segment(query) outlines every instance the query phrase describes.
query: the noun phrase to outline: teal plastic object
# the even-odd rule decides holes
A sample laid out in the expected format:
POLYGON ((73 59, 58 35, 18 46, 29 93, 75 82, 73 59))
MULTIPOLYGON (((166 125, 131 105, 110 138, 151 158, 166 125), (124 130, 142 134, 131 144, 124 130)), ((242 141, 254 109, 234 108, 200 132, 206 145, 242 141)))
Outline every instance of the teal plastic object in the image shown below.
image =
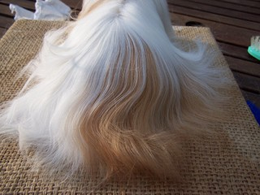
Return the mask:
POLYGON ((248 53, 255 58, 259 60, 260 60, 260 50, 255 49, 253 46, 249 46, 248 49, 248 53))

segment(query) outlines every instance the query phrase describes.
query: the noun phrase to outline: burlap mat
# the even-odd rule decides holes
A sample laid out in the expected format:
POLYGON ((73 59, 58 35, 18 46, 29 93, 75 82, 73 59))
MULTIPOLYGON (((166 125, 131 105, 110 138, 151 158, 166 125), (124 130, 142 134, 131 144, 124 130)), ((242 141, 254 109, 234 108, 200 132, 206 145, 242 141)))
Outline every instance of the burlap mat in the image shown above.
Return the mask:
MULTIPOLYGON (((100 187, 94 187, 100 182, 100 178, 94 178, 91 182, 87 174, 82 173, 77 175, 69 181, 64 182, 53 178, 44 179, 45 173, 34 173, 29 171, 30 165, 26 164, 19 151, 16 141, 2 140, 0 146, 0 193, 5 194, 112 194, 209 194, 260 194, 260 129, 245 102, 236 84, 235 89, 231 89, 227 92, 233 97, 226 109, 231 112, 230 121, 213 125, 218 130, 220 137, 205 138, 204 140, 192 140, 186 144, 186 152, 184 155, 190 162, 183 165, 182 169, 183 181, 177 183, 169 180, 161 181, 156 180, 146 177, 137 176, 133 179, 126 182, 111 181, 100 187)), ((59 27, 64 23, 58 22, 19 21, 14 24, 0 41, 0 85, 1 89, 0 100, 2 102, 13 97, 25 81, 21 79, 14 83, 14 79, 17 73, 37 52, 40 46, 44 33, 48 30, 55 27, 59 27)), ((215 50, 220 56, 215 63, 219 66, 228 67, 226 62, 208 28, 175 27, 176 34, 188 40, 191 40, 198 35, 202 36, 205 43, 209 44, 210 48, 215 50)), ((229 76, 233 79, 232 73, 226 68, 229 76)))

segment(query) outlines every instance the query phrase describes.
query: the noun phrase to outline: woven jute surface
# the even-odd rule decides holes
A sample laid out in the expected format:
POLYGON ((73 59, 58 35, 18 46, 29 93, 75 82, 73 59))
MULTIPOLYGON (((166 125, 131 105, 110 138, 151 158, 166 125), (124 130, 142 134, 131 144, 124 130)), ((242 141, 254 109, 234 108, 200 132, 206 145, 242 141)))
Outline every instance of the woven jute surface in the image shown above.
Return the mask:
MULTIPOLYGON (((30 165, 19 151, 16 140, 8 139, 1 140, 0 145, 0 194, 103 194, 107 195, 118 194, 223 194, 260 194, 260 129, 245 102, 236 84, 227 92, 232 98, 229 103, 224 109, 230 111, 230 120, 222 123, 214 124, 212 128, 218 131, 218 136, 208 137, 202 140, 191 139, 185 146, 185 158, 189 160, 181 166, 182 181, 178 182, 167 180, 155 180, 151 178, 142 176, 138 176, 128 181, 111 181, 101 186, 96 185, 100 183, 101 178, 95 178, 91 180, 87 174, 79 173, 69 180, 63 181, 57 178, 46 178, 44 171, 38 173, 30 171, 30 165)), ((14 82, 16 76, 23 66, 27 64, 31 58, 35 56, 40 47, 45 32, 53 28, 57 28, 65 24, 61 22, 53 22, 27 21, 23 20, 15 23, 0 41, 0 85, 1 89, 0 100, 2 102, 12 98, 19 90, 26 79, 20 79, 14 82)), ((215 65, 225 67, 227 75, 235 82, 226 62, 218 48, 216 43, 209 29, 204 28, 174 27, 177 36, 190 41, 199 35, 205 43, 219 55, 215 65)))

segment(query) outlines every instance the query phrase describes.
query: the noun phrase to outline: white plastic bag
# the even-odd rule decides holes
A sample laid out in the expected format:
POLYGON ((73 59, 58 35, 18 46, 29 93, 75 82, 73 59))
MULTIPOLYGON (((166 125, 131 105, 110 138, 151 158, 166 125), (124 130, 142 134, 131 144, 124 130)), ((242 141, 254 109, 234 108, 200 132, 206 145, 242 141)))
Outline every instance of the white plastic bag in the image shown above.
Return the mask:
POLYGON ((70 18, 70 14, 71 10, 68 6, 59 0, 37 0, 35 4, 35 13, 34 13, 23 8, 17 5, 10 4, 9 8, 11 9, 12 13, 15 12, 15 16, 14 19, 16 20, 23 19, 42 20, 66 20, 70 18))

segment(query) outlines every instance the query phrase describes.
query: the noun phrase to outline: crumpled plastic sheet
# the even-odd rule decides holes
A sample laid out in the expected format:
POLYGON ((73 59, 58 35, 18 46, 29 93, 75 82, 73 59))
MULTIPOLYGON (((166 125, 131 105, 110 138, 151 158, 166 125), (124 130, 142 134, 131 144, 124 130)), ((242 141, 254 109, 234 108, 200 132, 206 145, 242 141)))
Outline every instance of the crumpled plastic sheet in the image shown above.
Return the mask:
POLYGON ((32 12, 21 7, 17 5, 11 4, 10 3, 9 7, 12 13, 15 13, 14 20, 24 19, 39 20, 68 20, 70 17, 71 9, 65 4, 59 0, 37 0, 35 4, 35 12, 32 12))

